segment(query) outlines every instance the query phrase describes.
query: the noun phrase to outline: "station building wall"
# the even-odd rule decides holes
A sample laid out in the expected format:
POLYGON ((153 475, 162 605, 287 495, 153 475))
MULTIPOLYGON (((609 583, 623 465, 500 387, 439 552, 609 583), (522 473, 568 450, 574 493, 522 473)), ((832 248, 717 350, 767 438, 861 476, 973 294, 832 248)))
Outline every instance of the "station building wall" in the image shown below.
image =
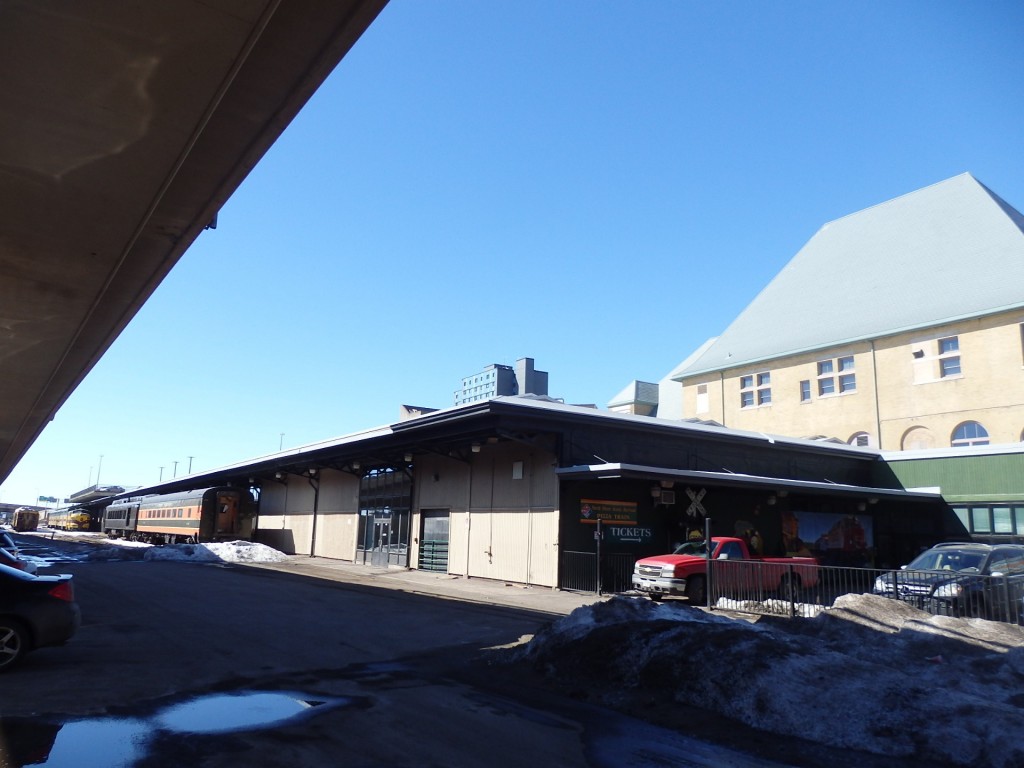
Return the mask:
MULTIPOLYGON (((256 537, 258 541, 288 554, 310 554, 314 551, 313 536, 313 513, 316 493, 308 478, 296 475, 287 475, 285 483, 267 482, 261 487, 260 510, 256 537)), ((320 487, 316 525, 315 555, 350 560, 355 556, 358 519, 359 479, 350 474, 324 468, 319 474, 318 480, 320 487)))
MULTIPOLYGON (((558 586, 559 523, 556 460, 554 454, 515 443, 484 444, 466 460, 431 454, 416 457, 413 470, 412 534, 408 566, 418 568, 423 523, 421 510, 447 510, 449 519, 448 573, 553 587, 558 586)), ((313 538, 314 490, 306 477, 289 475, 286 483, 267 483, 262 487, 257 540, 289 554, 308 554, 356 562, 359 525, 359 479, 352 474, 324 468, 319 475, 320 488, 314 545, 313 538)))
MULTIPOLYGON (((427 456, 417 459, 414 476, 414 531, 422 531, 421 510, 449 510, 449 573, 554 587, 558 578, 558 482, 554 471, 556 460, 553 454, 514 443, 485 444, 466 461, 440 456, 427 456)), ((419 537, 417 533, 411 564, 414 568, 418 557, 419 537)))

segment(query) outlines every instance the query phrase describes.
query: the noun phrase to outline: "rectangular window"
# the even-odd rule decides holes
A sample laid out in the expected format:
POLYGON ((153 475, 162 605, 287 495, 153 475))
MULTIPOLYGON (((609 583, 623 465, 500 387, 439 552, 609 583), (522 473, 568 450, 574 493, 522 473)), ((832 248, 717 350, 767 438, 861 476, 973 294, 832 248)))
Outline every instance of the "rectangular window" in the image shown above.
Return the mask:
POLYGON ((803 380, 799 382, 800 392, 800 402, 806 402, 811 400, 811 387, 810 380, 803 380))
POLYGON ((833 360, 826 360, 817 362, 818 390, 818 395, 821 396, 833 394, 835 390, 835 384, 833 376, 833 360))
POLYGON ((770 373, 766 372, 757 374, 757 390, 758 404, 762 405, 771 404, 770 373))
POLYGON ((1000 534, 1013 534, 1014 532, 1012 508, 1008 507, 993 507, 992 511, 993 515, 993 533, 1000 534))
POLYGON ((740 377, 740 391, 741 409, 756 406, 771 404, 770 372, 762 372, 755 375, 745 375, 740 377))
POLYGON ((831 360, 824 360, 817 363, 818 396, 824 396, 835 394, 846 394, 856 392, 855 360, 853 356, 846 356, 831 360))
POLYGON ((976 533, 991 533, 992 529, 989 509, 986 507, 976 507, 972 509, 972 521, 971 532, 976 533))
POLYGON ((941 339, 938 340, 939 363, 940 378, 961 375, 961 370, 958 337, 954 336, 941 339))

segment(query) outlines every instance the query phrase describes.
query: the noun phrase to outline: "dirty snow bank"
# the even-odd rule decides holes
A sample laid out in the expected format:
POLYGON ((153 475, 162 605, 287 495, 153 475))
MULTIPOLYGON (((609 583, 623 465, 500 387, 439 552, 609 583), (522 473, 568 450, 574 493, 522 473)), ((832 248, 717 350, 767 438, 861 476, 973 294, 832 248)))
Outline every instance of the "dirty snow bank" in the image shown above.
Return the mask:
POLYGON ((797 737, 833 747, 947 765, 982 765, 1000 768, 1024 766, 1024 631, 1019 627, 984 621, 931 616, 897 601, 871 595, 849 595, 838 599, 830 610, 814 618, 748 620, 702 611, 680 603, 660 604, 623 596, 579 609, 548 627, 515 654, 561 684, 583 685, 604 703, 614 706, 629 692, 642 693, 647 706, 670 707, 676 702, 719 713, 764 731, 797 737))

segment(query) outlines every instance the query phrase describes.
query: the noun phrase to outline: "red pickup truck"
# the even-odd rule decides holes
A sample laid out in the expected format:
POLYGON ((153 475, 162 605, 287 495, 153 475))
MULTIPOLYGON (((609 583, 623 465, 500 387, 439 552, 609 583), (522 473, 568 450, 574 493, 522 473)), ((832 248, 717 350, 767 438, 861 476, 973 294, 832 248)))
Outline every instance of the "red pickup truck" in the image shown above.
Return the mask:
MULTIPOLYGON (((732 537, 712 537, 714 564, 712 574, 715 593, 745 598, 776 592, 790 598, 799 590, 816 586, 818 581, 818 562, 812 557, 773 558, 751 556, 745 540, 732 537)), ((685 542, 672 553, 644 558, 635 563, 632 579, 632 587, 647 594, 653 600, 659 600, 666 595, 685 596, 694 604, 704 604, 706 600, 708 556, 706 543, 702 540, 685 542)))

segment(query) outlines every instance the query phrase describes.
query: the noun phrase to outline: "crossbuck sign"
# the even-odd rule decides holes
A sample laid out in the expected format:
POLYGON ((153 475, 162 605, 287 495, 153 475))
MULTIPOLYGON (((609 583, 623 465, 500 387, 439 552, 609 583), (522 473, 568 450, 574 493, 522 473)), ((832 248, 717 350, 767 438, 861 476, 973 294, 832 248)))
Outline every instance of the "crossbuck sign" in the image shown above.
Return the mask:
POLYGON ((702 488, 697 492, 690 488, 686 488, 686 493, 691 502, 686 511, 687 516, 692 518, 701 517, 706 517, 707 513, 701 502, 706 494, 706 489, 702 488))

